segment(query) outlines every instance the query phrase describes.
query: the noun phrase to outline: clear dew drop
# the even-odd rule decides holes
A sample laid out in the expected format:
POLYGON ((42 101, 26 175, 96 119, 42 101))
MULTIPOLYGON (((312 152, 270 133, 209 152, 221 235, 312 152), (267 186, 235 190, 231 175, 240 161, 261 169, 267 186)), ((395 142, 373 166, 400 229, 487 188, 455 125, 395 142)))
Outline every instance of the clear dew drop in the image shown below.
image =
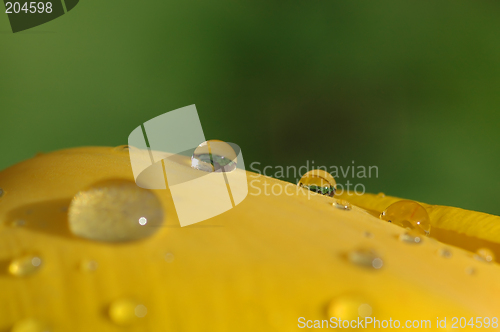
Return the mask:
POLYGON ((8 266, 8 270, 11 275, 18 277, 22 277, 27 276, 33 274, 38 271, 42 264, 42 260, 38 255, 26 255, 13 259, 8 266))
POLYGON ((369 249, 358 249, 352 251, 348 253, 348 260, 352 263, 356 265, 361 266, 366 268, 378 270, 383 267, 383 261, 381 257, 373 250, 369 249))
POLYGON ((191 160, 191 166, 195 169, 207 172, 230 172, 237 168, 237 156, 235 151, 231 145, 225 142, 218 140, 210 140, 200 144, 194 151, 191 160))
POLYGON ((80 271, 85 272, 92 272, 96 271, 98 267, 98 263, 96 261, 92 260, 85 259, 80 262, 79 267, 80 271))
POLYGON ((406 243, 413 244, 421 244, 423 241, 423 235, 420 233, 413 230, 412 231, 408 231, 403 233, 399 235, 399 240, 406 243))
POLYGON ((336 187, 336 182, 332 175, 324 170, 318 169, 314 169, 304 174, 301 178, 298 184, 299 186, 307 189, 313 192, 327 196, 332 197, 335 195, 336 187))
POLYGON ((376 196, 379 198, 383 198, 387 196, 382 192, 379 192, 376 196))
POLYGON ((71 202, 68 213, 70 231, 75 235, 80 237, 98 241, 114 242, 139 240, 151 236, 159 230, 164 218, 162 205, 156 195, 151 191, 139 187, 134 183, 126 181, 113 181, 104 183, 78 193, 71 202))
POLYGON ((352 209, 352 204, 345 200, 337 200, 333 203, 333 207, 334 206, 339 209, 348 211, 352 209))
POLYGON ((372 307, 367 299, 361 296, 355 295, 344 295, 334 299, 329 303, 327 311, 328 317, 335 317, 339 318, 343 320, 356 320, 359 316, 359 318, 363 318, 372 316, 373 312, 372 307))
POLYGON ((49 328, 48 328, 47 324, 44 323, 38 320, 32 318, 28 318, 19 321, 15 323, 10 332, 50 332, 49 328))
POLYGON ((387 221, 402 227, 414 230, 424 235, 429 235, 431 230, 430 218, 426 210, 423 206, 416 202, 408 200, 401 200, 387 207, 380 215, 380 219, 387 221))
POLYGON ((131 325, 137 322, 142 318, 146 316, 147 312, 147 308, 142 304, 136 301, 129 299, 121 299, 115 301, 110 305, 109 310, 109 316, 112 321, 116 324, 122 326, 126 326, 131 325))
POLYGON ((451 258, 452 256, 452 252, 449 250, 445 248, 440 248, 438 251, 438 255, 444 258, 451 258))
POLYGON ((173 262, 175 257, 174 254, 170 253, 166 253, 164 256, 165 261, 169 263, 173 262))
POLYGON ((476 260, 489 263, 495 261, 495 256, 493 252, 490 249, 486 248, 481 248, 477 250, 475 255, 474 256, 474 257, 476 260))

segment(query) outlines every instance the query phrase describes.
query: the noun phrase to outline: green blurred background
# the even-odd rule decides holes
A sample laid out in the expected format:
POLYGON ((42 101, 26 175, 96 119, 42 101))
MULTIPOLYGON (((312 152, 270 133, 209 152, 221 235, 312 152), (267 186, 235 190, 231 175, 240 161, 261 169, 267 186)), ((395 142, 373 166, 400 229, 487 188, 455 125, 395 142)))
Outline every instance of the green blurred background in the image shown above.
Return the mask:
POLYGON ((256 160, 263 166, 305 165, 307 160, 325 166, 376 165, 379 169, 379 178, 353 180, 366 186, 366 190, 438 204, 451 205, 500 215, 497 197, 500 177, 498 170, 500 146, 500 1, 307 1, 299 2, 263 1, 180 1, 82 0, 71 12, 51 22, 23 32, 12 34, 6 14, 0 13, 0 170, 38 153, 76 146, 126 144, 129 133, 140 124, 162 113, 191 104, 196 104, 207 139, 219 139, 234 142, 241 146, 247 166, 256 160))

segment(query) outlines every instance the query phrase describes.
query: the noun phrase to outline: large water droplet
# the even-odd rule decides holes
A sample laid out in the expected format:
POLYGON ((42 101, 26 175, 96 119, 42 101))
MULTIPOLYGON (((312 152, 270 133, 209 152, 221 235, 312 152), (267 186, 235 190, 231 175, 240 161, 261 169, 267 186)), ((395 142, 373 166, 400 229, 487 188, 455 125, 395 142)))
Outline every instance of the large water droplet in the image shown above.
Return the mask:
POLYGON ((358 249, 352 251, 348 253, 348 258, 350 262, 356 265, 372 269, 380 269, 383 265, 383 261, 379 255, 375 251, 368 249, 358 249))
POLYGON ((210 140, 200 144, 194 151, 191 160, 191 165, 193 168, 207 172, 231 172, 237 167, 237 156, 235 150, 228 143, 218 140, 210 140))
POLYGON ((68 213, 70 231, 77 236, 93 240, 111 242, 136 240, 146 238, 157 232, 163 221, 163 211, 161 203, 153 192, 139 187, 134 183, 123 181, 114 181, 101 184, 84 191, 79 192, 72 201, 68 213))
POLYGON ((488 262, 492 262, 495 260, 495 256, 493 252, 490 249, 486 248, 481 248, 477 250, 475 255, 474 256, 475 259, 479 261, 488 262))
POLYGON ((49 328, 48 328, 47 324, 44 323, 38 320, 31 318, 27 318, 29 319, 24 319, 15 323, 11 330, 11 332, 49 332, 49 328))
POLYGON ((116 324, 121 326, 125 326, 130 325, 137 322, 139 319, 144 317, 147 313, 147 308, 142 304, 136 301, 129 299, 122 299, 114 301, 110 306, 109 313, 110 319, 116 324))
POLYGON ((422 234, 429 235, 431 230, 430 219, 426 210, 424 207, 416 202, 408 200, 403 200, 392 204, 381 213, 380 219, 393 223, 402 227, 414 230, 422 234))
POLYGON ((336 182, 332 175, 324 170, 319 169, 315 169, 310 171, 303 175, 298 184, 298 185, 316 193, 318 193, 326 196, 333 197, 335 193, 336 189, 336 182))
POLYGON ((8 269, 9 273, 14 276, 22 277, 27 276, 33 274, 38 271, 42 264, 42 261, 40 257, 36 255, 29 254, 13 259, 10 263, 8 269))
POLYGON ((361 296, 351 295, 344 295, 346 296, 341 296, 331 301, 328 307, 328 317, 336 317, 341 319, 350 321, 355 320, 359 317, 362 318, 372 316, 373 312, 372 307, 365 298, 361 296))
POLYGON ((400 235, 399 237, 400 241, 407 243, 414 244, 418 244, 422 243, 423 239, 423 238, 422 234, 416 231, 412 230, 413 231, 408 231, 401 234, 400 235))
POLYGON ((345 200, 337 200, 332 204, 336 207, 343 210, 347 210, 347 211, 352 209, 352 204, 345 200))

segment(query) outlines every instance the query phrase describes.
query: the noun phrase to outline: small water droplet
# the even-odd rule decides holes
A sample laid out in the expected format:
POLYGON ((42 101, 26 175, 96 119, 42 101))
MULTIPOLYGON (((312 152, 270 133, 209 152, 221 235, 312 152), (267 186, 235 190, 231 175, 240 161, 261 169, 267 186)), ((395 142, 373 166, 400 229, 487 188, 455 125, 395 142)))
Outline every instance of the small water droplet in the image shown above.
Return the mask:
POLYGON ((332 197, 334 196, 336 189, 336 182, 332 175, 324 170, 318 169, 314 169, 304 174, 300 180, 298 184, 301 187, 303 187, 313 192, 327 196, 332 197))
POLYGON ((369 232, 370 231, 366 231, 363 233, 365 237, 369 238, 373 238, 374 237, 373 233, 369 232))
POLYGON ((237 167, 237 156, 235 151, 232 146, 225 142, 218 140, 210 140, 200 144, 194 151, 191 160, 191 166, 196 169, 207 172, 231 172, 237 167))
POLYGON ((356 320, 358 317, 363 318, 372 316, 373 312, 372 306, 369 303, 366 298, 356 295, 344 295, 336 298, 331 301, 328 307, 328 317, 335 317, 339 318, 343 320, 356 320))
POLYGON ((490 249, 486 248, 481 248, 477 250, 475 255, 474 256, 475 259, 479 261, 488 262, 492 262, 495 260, 495 256, 493 252, 490 249))
POLYGON ((408 200, 403 200, 392 204, 381 213, 380 219, 387 221, 402 227, 411 229, 425 235, 429 235, 431 230, 430 218, 425 208, 416 202, 408 200))
POLYGON ((121 299, 115 301, 110 305, 109 312, 110 319, 116 324, 121 326, 125 326, 130 325, 136 322, 147 314, 147 308, 142 304, 136 301, 129 299, 121 299))
POLYGON ((98 269, 98 264, 96 261, 92 260, 82 260, 79 265, 80 270, 83 272, 92 272, 98 269))
POLYGON ((368 249, 358 249, 352 251, 348 253, 348 258, 350 262, 356 265, 368 268, 379 269, 383 266, 383 261, 379 255, 375 251, 368 249))
POLYGON ((163 209, 159 200, 153 192, 139 187, 134 183, 123 181, 112 181, 95 186, 87 190, 79 192, 71 202, 68 214, 69 226, 72 233, 80 237, 93 240, 110 242, 127 241, 142 239, 150 236, 157 232, 163 222, 163 209), (147 219, 147 224, 141 224, 141 218, 147 219))
POLYGON ((446 258, 451 258, 452 256, 452 252, 449 250, 445 248, 440 248, 438 251, 438 253, 441 257, 446 258))
POLYGON ((36 255, 26 255, 19 257, 12 260, 9 265, 8 270, 11 275, 21 277, 27 276, 33 274, 38 271, 42 264, 42 261, 40 257, 36 255))
POLYGON ((352 204, 345 200, 336 200, 333 204, 335 207, 343 210, 347 210, 348 211, 352 209, 352 204))
POLYGON ((164 256, 165 261, 169 263, 173 262, 174 260, 174 254, 170 253, 166 253, 164 256))
POLYGON ((29 319, 24 319, 15 323, 11 330, 11 332, 49 332, 48 325, 38 320, 31 318, 27 318, 29 319))
POLYGON ((411 230, 413 231, 408 231, 401 234, 400 235, 399 237, 400 241, 407 243, 414 244, 418 244, 422 243, 423 239, 423 235, 418 232, 411 230))
POLYGON ((465 270, 468 275, 474 275, 476 272, 475 268, 471 267, 467 267, 466 270, 465 270))
POLYGON ((383 192, 379 192, 376 196, 380 198, 383 198, 387 196, 383 193, 383 192))

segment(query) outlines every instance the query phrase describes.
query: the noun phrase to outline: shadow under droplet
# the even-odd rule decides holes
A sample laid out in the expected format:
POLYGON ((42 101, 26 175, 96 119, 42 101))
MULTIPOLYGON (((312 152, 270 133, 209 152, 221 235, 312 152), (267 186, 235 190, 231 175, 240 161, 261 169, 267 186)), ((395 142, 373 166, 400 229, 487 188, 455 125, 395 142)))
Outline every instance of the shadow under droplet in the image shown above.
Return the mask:
POLYGON ((26 229, 30 231, 40 232, 65 237, 78 238, 70 232, 68 221, 68 216, 67 209, 72 199, 62 199, 42 202, 23 206, 9 212, 5 221, 4 220, 5 225, 9 227, 26 229))

